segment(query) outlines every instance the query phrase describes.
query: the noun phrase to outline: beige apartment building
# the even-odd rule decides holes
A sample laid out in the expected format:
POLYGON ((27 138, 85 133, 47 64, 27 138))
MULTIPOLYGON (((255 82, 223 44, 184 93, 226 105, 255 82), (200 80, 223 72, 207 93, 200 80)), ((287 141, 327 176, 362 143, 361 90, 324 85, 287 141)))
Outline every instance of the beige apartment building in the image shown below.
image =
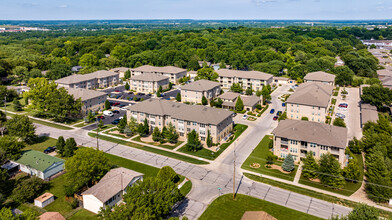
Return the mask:
POLYGON ((144 65, 133 69, 131 69, 131 77, 147 73, 149 73, 166 76, 169 77, 171 83, 176 84, 178 83, 179 79, 187 75, 186 69, 184 69, 172 66, 158 67, 153 66, 149 65, 144 65))
POLYGON ((69 94, 73 95, 75 99, 81 99, 83 105, 81 111, 82 115, 87 115, 89 111, 94 112, 98 111, 102 111, 104 108, 104 104, 107 98, 107 94, 106 93, 93 90, 91 90, 80 88, 66 88, 69 94))
POLYGON ((164 126, 168 126, 170 122, 175 127, 177 132, 179 135, 179 140, 186 140, 188 133, 194 130, 198 133, 201 141, 205 142, 209 130, 213 143, 218 143, 228 135, 233 129, 232 113, 226 110, 213 108, 200 105, 189 105, 161 99, 152 98, 128 107, 127 113, 128 121, 133 118, 139 123, 143 123, 146 118, 151 129, 158 127, 161 131, 164 126))
POLYGON ((201 80, 195 81, 190 83, 183 86, 181 86, 181 101, 183 102, 198 103, 202 103, 202 99, 203 95, 209 102, 220 94, 221 90, 221 85, 220 83, 208 80, 203 79, 201 80))
POLYGON ((304 82, 318 82, 334 86, 335 84, 335 80, 336 76, 332 74, 327 73, 322 71, 318 71, 316 72, 312 72, 307 74, 304 78, 304 82))
POLYGON ((230 109, 234 110, 235 109, 235 105, 238 98, 239 97, 241 97, 242 102, 243 100, 244 109, 247 111, 253 111, 255 110, 257 105, 260 104, 261 104, 262 96, 261 97, 255 96, 250 96, 242 95, 238 93, 230 92, 226 92, 222 94, 218 97, 223 101, 222 106, 222 108, 226 109, 230 109))
POLYGON ((328 113, 334 86, 318 82, 308 82, 300 85, 292 95, 287 99, 286 104, 286 109, 287 118, 290 119, 300 120, 304 117, 307 117, 309 121, 324 123, 326 119, 328 113))
POLYGON ((130 70, 130 68, 124 67, 116 67, 118 68, 114 68, 109 71, 115 72, 119 74, 119 78, 124 78, 125 74, 126 71, 130 70))
POLYGON ((319 159, 323 154, 330 153, 338 159, 342 167, 346 166, 345 151, 347 144, 347 128, 314 122, 297 120, 284 120, 279 122, 278 126, 272 131, 273 136, 273 152, 277 157, 285 158, 289 154, 293 155, 296 162, 299 162, 301 158, 304 158, 308 152, 312 152, 316 159, 319 159))
POLYGON ((270 85, 272 83, 273 75, 257 71, 248 71, 234 70, 224 69, 220 69, 215 71, 219 74, 219 81, 222 85, 222 88, 229 89, 233 84, 234 83, 238 83, 242 84, 243 89, 246 89, 250 87, 255 91, 260 90, 266 85, 270 85))
POLYGON ((169 85, 169 77, 166 76, 149 73, 143 73, 145 74, 137 75, 135 76, 130 79, 130 89, 133 90, 137 92, 150 93, 156 93, 161 85, 162 89, 167 89, 169 85))
POLYGON ((116 86, 119 82, 119 73, 104 70, 100 70, 92 73, 86 74, 75 74, 59 79, 55 81, 59 86, 67 88, 79 88, 90 89, 105 88, 111 86, 116 86))

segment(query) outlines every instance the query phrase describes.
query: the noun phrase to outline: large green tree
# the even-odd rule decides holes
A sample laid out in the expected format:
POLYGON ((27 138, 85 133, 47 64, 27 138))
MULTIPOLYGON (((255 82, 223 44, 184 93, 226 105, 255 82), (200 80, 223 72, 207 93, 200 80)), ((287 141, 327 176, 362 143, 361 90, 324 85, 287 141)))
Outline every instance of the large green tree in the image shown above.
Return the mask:
POLYGON ((373 86, 363 88, 363 94, 361 95, 361 99, 365 102, 378 107, 379 108, 380 108, 384 105, 385 105, 389 106, 392 102, 392 92, 389 88, 385 88, 379 85, 371 85, 373 86))
POLYGON ((32 139, 36 137, 35 132, 35 127, 31 120, 26 116, 24 115, 15 115, 13 118, 7 121, 6 126, 9 134, 13 136, 15 136, 21 138, 21 140, 29 142, 33 140, 32 139))
POLYGON ((318 177, 318 174, 319 166, 315 159, 312 152, 311 151, 307 153, 305 158, 303 159, 302 174, 303 177, 309 179, 314 179, 318 177))
POLYGON ((342 171, 341 166, 337 159, 332 155, 332 154, 329 153, 322 155, 319 162, 320 167, 319 170, 319 178, 323 184, 332 188, 341 188, 345 185, 345 181, 343 177, 342 176, 342 171))

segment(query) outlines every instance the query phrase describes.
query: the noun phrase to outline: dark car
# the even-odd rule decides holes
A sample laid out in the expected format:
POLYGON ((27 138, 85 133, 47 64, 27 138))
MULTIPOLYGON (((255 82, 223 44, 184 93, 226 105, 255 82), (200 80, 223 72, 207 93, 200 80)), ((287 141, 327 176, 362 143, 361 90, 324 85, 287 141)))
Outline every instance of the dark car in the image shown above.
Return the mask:
POLYGON ((105 118, 102 114, 101 116, 97 116, 97 119, 100 120, 105 119, 105 118))
POLYGON ((232 112, 232 117, 234 117, 238 114, 234 112, 233 114, 232 112))
POLYGON ((46 154, 53 152, 56 150, 56 146, 54 146, 46 148, 43 152, 46 154))
POLYGON ((121 108, 127 106, 124 104, 122 104, 118 106, 121 108))
POLYGON ((282 114, 282 111, 278 111, 276 115, 279 116, 282 114))
POLYGON ((146 94, 142 93, 138 93, 139 96, 144 96, 146 94))
POLYGON ((120 119, 116 119, 111 122, 111 123, 115 125, 117 125, 120 121, 120 119))
POLYGON ((134 93, 132 92, 127 93, 130 94, 130 95, 134 93))
POLYGON ((286 103, 282 103, 282 107, 285 107, 286 105, 286 103))
MULTIPOLYGON (((113 110, 112 112, 116 114, 119 114, 120 113, 119 110, 113 110)), ((120 107, 121 107, 121 106, 120 105, 120 107)))
POLYGON ((115 106, 121 105, 120 104, 120 102, 116 102, 112 105, 115 106))
POLYGON ((270 114, 273 114, 275 111, 275 109, 271 109, 270 112, 270 114))
MULTIPOLYGON (((148 96, 153 96, 150 94, 148 94, 148 96)), ((163 95, 164 95, 164 94, 163 93, 163 95)))
POLYGON ((115 90, 115 92, 121 92, 119 90, 115 90))
POLYGON ((275 122, 278 118, 278 116, 274 116, 273 119, 275 122))

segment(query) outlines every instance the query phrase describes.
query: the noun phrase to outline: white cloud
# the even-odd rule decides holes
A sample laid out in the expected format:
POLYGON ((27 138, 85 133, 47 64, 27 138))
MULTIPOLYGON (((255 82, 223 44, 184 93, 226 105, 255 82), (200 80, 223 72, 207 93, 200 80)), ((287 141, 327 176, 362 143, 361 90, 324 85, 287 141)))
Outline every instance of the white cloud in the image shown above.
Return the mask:
POLYGON ((60 8, 68 8, 68 5, 64 4, 57 6, 60 8))

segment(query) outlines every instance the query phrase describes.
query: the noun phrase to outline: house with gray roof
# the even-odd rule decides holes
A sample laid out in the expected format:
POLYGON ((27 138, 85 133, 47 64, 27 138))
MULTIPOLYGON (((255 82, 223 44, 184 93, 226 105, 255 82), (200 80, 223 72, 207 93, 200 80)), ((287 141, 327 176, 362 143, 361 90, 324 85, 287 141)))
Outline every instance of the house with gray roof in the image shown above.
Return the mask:
POLYGON ((130 89, 135 91, 137 92, 150 93, 154 93, 158 91, 159 87, 162 87, 162 89, 167 89, 169 86, 169 81, 170 83, 169 77, 162 75, 155 74, 151 73, 143 73, 145 74, 137 75, 131 77, 130 82, 130 89))
POLYGON ((89 111, 94 112, 104 110, 104 104, 107 98, 107 94, 106 93, 94 90, 90 90, 82 88, 65 88, 70 95, 74 95, 72 96, 76 99, 80 98, 83 105, 81 111, 81 113, 87 115, 89 111))
POLYGON ((81 88, 90 89, 105 88, 111 86, 116 86, 119 82, 119 73, 109 71, 105 70, 100 70, 95 72, 87 74, 75 74, 59 79, 55 81, 59 86, 67 88, 81 88))
POLYGON ((94 213, 98 213, 101 207, 109 206, 111 207, 118 203, 122 201, 122 197, 126 192, 127 188, 130 187, 138 181, 142 181, 144 174, 128 169, 121 167, 112 169, 96 184, 82 193, 83 199, 83 208, 84 208, 94 213))
POLYGON ((366 103, 361 103, 360 107, 361 113, 361 127, 362 127, 368 122, 377 122, 378 118, 378 114, 377 107, 366 103))
POLYGON ((240 97, 243 102, 244 108, 247 111, 253 111, 255 110, 257 105, 260 104, 261 104, 262 96, 258 97, 258 96, 251 95, 253 96, 242 95, 238 93, 232 92, 226 92, 217 97, 219 98, 223 101, 222 106, 222 108, 227 109, 235 109, 235 105, 237 101, 238 97, 240 97))
POLYGON ((316 159, 320 158, 323 154, 330 153, 337 158, 342 166, 346 166, 345 155, 345 150, 348 144, 347 135, 347 128, 335 126, 327 124, 301 120, 284 120, 279 122, 278 126, 272 131, 273 137, 273 152, 277 157, 285 158, 289 154, 293 155, 296 162, 299 162, 301 158, 305 157, 307 153, 312 152, 316 159))
POLYGON ((304 78, 304 82, 318 82, 334 86, 335 82, 335 80, 336 76, 332 74, 327 73, 322 71, 318 71, 316 72, 312 72, 307 74, 304 78))
POLYGON ((324 123, 326 119, 331 101, 334 86, 326 84, 319 82, 308 82, 299 85, 295 92, 287 99, 286 104, 287 119, 293 119, 300 120, 304 117, 308 118, 309 121, 312 121, 324 123))
POLYGON ((221 91, 221 84, 217 82, 203 79, 196 81, 181 86, 181 101, 183 102, 196 103, 201 103, 202 101, 202 97, 204 96, 209 102, 219 95, 221 91))
POLYGON ((161 75, 169 77, 170 82, 174 84, 177 84, 180 78, 184 77, 187 73, 186 69, 178 68, 180 67, 171 66, 159 67, 148 65, 144 65, 139 67, 131 69, 131 78, 134 76, 141 75, 147 73, 161 75))
POLYGON ((232 113, 228 110, 213 108, 208 106, 196 105, 189 105, 162 99, 158 99, 152 98, 128 107, 127 113, 128 121, 130 121, 133 117, 137 123, 143 123, 146 118, 151 130, 157 126, 161 131, 164 126, 168 126, 170 122, 175 128, 178 134, 180 140, 186 140, 187 134, 193 130, 195 130, 199 135, 202 142, 206 141, 207 134, 209 129, 213 142, 218 143, 228 135, 232 131, 233 127, 232 113))
POLYGON ((250 87, 254 90, 257 91, 262 89, 264 85, 269 85, 271 84, 273 79, 273 75, 265 73, 258 71, 248 71, 236 70, 224 69, 223 69, 216 70, 219 76, 218 81, 222 84, 222 88, 229 89, 233 84, 234 83, 240 83, 242 86, 244 90, 250 87))

